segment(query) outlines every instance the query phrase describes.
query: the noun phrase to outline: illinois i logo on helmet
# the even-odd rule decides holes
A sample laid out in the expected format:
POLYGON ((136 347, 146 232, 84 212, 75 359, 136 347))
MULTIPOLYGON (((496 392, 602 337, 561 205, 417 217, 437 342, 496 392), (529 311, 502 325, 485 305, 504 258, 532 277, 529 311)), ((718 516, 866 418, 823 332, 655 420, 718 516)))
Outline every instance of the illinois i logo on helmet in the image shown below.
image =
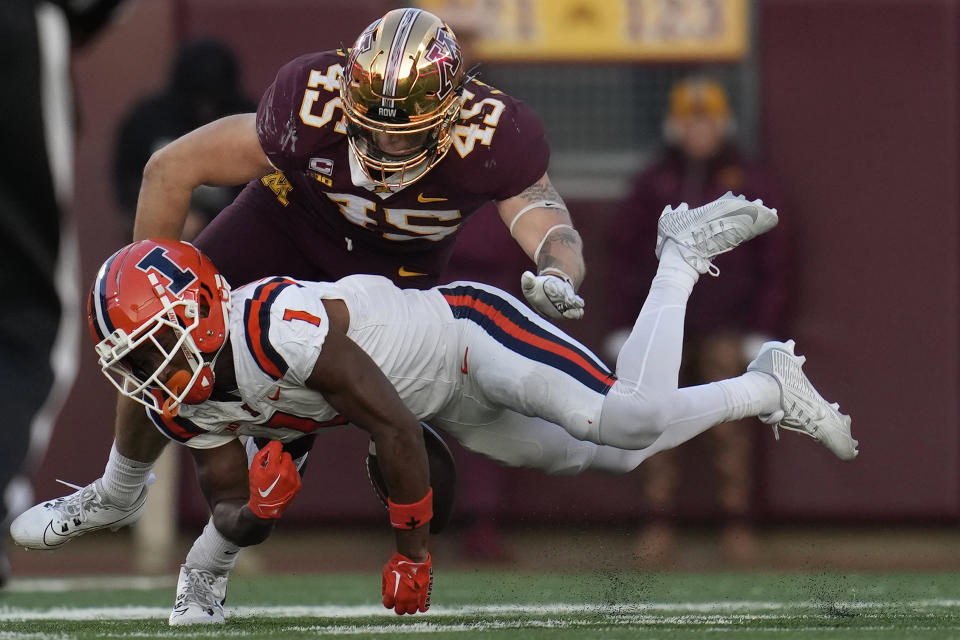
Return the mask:
POLYGON ((197 279, 196 275, 189 267, 182 269, 167 256, 167 250, 161 246, 157 246, 145 256, 136 264, 136 268, 148 274, 151 281, 157 277, 150 270, 158 272, 166 278, 169 283, 164 286, 173 296, 180 297, 184 290, 197 279))

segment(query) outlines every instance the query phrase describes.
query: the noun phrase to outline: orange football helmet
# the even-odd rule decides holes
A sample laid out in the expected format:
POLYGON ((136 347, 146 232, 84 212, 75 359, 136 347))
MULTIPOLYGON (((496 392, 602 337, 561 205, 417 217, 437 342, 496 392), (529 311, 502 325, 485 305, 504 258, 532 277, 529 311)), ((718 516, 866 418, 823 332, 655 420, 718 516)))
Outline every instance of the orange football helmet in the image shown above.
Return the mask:
POLYGON ((88 319, 103 373, 123 395, 168 416, 175 416, 181 403, 194 404, 207 400, 213 389, 213 366, 228 337, 230 287, 210 260, 188 242, 159 239, 140 241, 126 246, 109 258, 99 270, 88 300, 88 319))
POLYGON ((452 130, 458 119, 464 80, 463 62, 459 44, 452 30, 435 15, 419 9, 408 8, 391 11, 365 29, 351 49, 341 80, 341 100, 348 124, 347 133, 350 146, 362 169, 373 182, 392 188, 407 186, 420 178, 444 157, 452 144, 452 130))

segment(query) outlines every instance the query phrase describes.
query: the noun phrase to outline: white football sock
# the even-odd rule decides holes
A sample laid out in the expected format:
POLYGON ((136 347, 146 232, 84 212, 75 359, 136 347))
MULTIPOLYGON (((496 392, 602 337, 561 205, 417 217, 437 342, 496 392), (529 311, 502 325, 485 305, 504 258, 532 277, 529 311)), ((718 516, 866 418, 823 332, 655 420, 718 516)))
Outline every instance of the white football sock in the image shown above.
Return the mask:
POLYGON ((684 259, 680 248, 674 240, 666 239, 662 248, 656 275, 669 278, 686 290, 688 297, 700 276, 699 272, 695 269, 684 259))
POLYGON ((130 459, 120 454, 114 441, 100 482, 102 493, 116 506, 125 507, 133 504, 140 495, 147 483, 153 463, 146 463, 130 459))
POLYGON ((240 547, 227 539, 217 530, 211 518, 205 526, 202 533, 195 541, 187 555, 185 563, 188 567, 195 569, 203 569, 219 576, 227 575, 235 565, 240 547))

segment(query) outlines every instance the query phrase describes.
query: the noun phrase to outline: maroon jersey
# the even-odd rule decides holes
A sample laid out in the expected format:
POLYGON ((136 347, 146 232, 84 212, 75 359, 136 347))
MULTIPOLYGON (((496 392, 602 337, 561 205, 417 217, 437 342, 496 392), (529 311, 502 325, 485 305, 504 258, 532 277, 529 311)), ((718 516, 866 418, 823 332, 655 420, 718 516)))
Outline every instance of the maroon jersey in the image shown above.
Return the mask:
MULTIPOLYGON (((340 74, 346 57, 339 51, 303 55, 282 67, 260 102, 257 114, 257 133, 265 153, 279 171, 251 184, 239 199, 263 209, 270 199, 273 219, 257 223, 261 235, 267 226, 277 225, 290 243, 287 253, 316 253, 312 256, 289 256, 294 262, 304 259, 315 264, 319 271, 310 274, 276 271, 285 275, 333 280, 352 273, 376 273, 390 278, 402 286, 427 287, 437 283, 447 262, 457 233, 465 218, 487 202, 514 197, 545 174, 550 152, 539 119, 525 104, 474 79, 465 85, 459 123, 453 129, 453 145, 444 159, 414 184, 392 192, 370 182, 359 169, 349 147, 339 93, 340 74)), ((260 236, 246 246, 246 261, 258 260, 249 250, 269 243, 260 236)), ((242 279, 251 279, 252 272, 246 271, 242 279)))

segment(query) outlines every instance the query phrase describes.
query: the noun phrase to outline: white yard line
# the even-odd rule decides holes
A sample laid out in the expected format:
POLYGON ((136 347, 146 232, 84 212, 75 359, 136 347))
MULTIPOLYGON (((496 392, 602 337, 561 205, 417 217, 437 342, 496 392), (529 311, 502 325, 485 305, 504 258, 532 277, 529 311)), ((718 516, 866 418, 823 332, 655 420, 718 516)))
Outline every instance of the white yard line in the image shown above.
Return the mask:
POLYGON ((66 578, 13 578, 5 588, 5 592, 64 592, 82 590, 96 590, 113 589, 138 591, 165 588, 172 588, 176 586, 176 577, 169 576, 90 576, 66 578))
MULTIPOLYGON (((461 606, 435 606, 423 617, 424 623, 436 628, 429 620, 466 616, 518 615, 546 617, 576 615, 611 616, 611 622, 643 624, 670 621, 682 623, 698 622, 723 625, 732 623, 731 615, 738 619, 773 620, 807 614, 820 618, 823 605, 869 614, 873 612, 884 613, 892 606, 918 613, 924 610, 959 607, 960 601, 931 599, 899 602, 793 602, 751 601, 687 603, 586 604, 582 603, 469 605, 461 606), (667 619, 663 614, 675 614, 667 619)), ((0 621, 57 620, 83 621, 92 620, 165 619, 169 614, 169 607, 57 607, 48 609, 0 607, 0 621)), ((373 618, 396 619, 393 613, 378 605, 301 605, 297 606, 247 606, 225 607, 228 617, 292 618, 309 617, 324 619, 373 618)), ((477 622, 485 625, 493 622, 477 622)))
MULTIPOLYGON (((367 637, 374 634, 396 636, 405 634, 448 633, 471 633, 509 629, 545 628, 550 629, 571 629, 582 625, 564 620, 531 624, 491 622, 471 624, 438 624, 418 623, 403 625, 360 625, 356 626, 338 625, 328 627, 314 626, 283 627, 282 632, 295 633, 313 633, 324 636, 356 636, 367 637)), ((721 627, 709 627, 709 632, 737 634, 730 637, 742 637, 745 632, 749 634, 762 633, 767 635, 782 634, 792 637, 799 633, 820 634, 837 631, 851 631, 847 628, 816 625, 788 628, 777 626, 744 628, 739 626, 721 627)), ((914 632, 957 632, 960 627, 924 626, 892 626, 855 627, 856 632, 874 633, 895 631, 914 632)), ((201 631, 205 637, 225 638, 261 637, 262 631, 226 628, 205 628, 201 631)), ((176 638, 186 634, 199 633, 200 629, 180 628, 162 632, 130 632, 112 637, 127 638, 176 638)), ((58 638, 57 636, 41 636, 37 634, 9 635, 10 640, 58 638)), ((59 636, 65 640, 70 638, 59 636)))

